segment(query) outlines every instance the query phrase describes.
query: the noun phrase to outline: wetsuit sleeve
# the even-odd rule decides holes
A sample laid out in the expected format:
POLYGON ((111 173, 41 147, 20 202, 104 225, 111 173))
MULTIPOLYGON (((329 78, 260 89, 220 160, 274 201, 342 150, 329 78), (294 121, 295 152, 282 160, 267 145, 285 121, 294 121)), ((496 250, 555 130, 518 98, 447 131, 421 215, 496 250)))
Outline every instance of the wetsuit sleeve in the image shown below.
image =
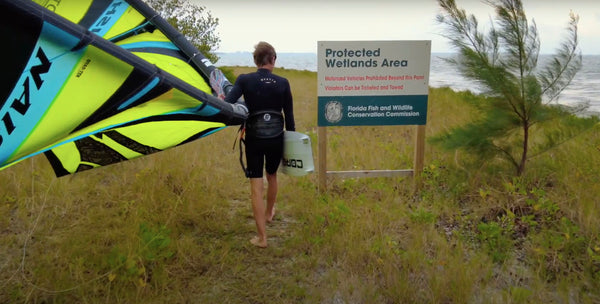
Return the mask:
POLYGON ((285 98, 283 105, 283 110, 285 118, 285 129, 288 131, 295 131, 295 123, 293 111, 293 100, 290 87, 289 82, 286 81, 286 85, 285 98))
POLYGON ((238 77, 238 78, 230 92, 229 92, 225 98, 225 101, 229 103, 236 103, 240 97, 241 97, 243 92, 241 84, 242 82, 242 77, 238 77))

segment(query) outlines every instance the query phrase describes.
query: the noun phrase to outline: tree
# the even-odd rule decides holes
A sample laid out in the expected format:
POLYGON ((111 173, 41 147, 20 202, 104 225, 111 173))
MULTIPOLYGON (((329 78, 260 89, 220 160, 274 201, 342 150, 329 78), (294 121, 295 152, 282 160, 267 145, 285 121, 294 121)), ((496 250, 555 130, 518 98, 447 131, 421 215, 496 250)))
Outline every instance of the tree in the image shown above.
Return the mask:
POLYGON ((514 166, 517 176, 523 175, 528 159, 550 149, 595 125, 595 119, 578 119, 573 115, 573 110, 556 104, 557 97, 569 84, 581 66, 582 58, 578 45, 577 32, 578 16, 571 12, 567 28, 568 34, 551 60, 541 68, 538 68, 538 58, 540 51, 540 42, 535 22, 529 23, 520 0, 486 0, 485 2, 495 9, 496 19, 491 20, 491 29, 485 34, 480 31, 478 20, 457 7, 454 0, 437 0, 443 12, 437 15, 437 21, 447 29, 444 35, 458 51, 457 57, 448 61, 457 66, 464 78, 477 81, 484 89, 484 101, 475 104, 481 115, 474 121, 450 130, 433 138, 432 142, 437 143, 450 150, 462 148, 486 159, 497 157, 507 160, 514 166))
POLYGON ((215 32, 218 25, 219 19, 213 17, 211 13, 205 7, 196 5, 185 0, 145 0, 152 7, 173 26, 177 29, 194 45, 202 52, 204 56, 212 62, 216 62, 220 58, 214 53, 221 40, 215 32))

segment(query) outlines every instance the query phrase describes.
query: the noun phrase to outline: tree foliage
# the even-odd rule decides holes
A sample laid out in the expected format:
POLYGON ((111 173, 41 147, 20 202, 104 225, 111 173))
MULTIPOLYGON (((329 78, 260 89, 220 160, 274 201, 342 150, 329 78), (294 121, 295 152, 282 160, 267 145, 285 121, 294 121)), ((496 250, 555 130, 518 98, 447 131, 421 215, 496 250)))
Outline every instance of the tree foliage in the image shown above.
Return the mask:
POLYGON ((477 120, 434 137, 432 141, 448 149, 457 149, 461 148, 474 153, 484 159, 499 157, 508 161, 514 166, 517 175, 521 175, 529 158, 550 149, 589 128, 595 124, 595 119, 578 119, 573 117, 573 109, 555 104, 559 95, 569 84, 582 65, 582 56, 578 47, 577 28, 579 17, 571 12, 566 30, 568 34, 549 62, 540 67, 538 61, 540 50, 540 42, 535 21, 529 23, 520 0, 485 0, 495 10, 496 16, 490 20, 490 29, 485 33, 480 30, 479 22, 474 15, 468 15, 464 10, 457 7, 454 0, 437 0, 443 12, 437 15, 437 21, 447 29, 444 35, 458 51, 456 57, 448 61, 457 66, 461 74, 466 78, 478 82, 484 89, 482 102, 474 104, 481 114, 477 120))
POLYGON ((173 26, 177 29, 212 62, 215 62, 219 59, 215 52, 219 45, 221 40, 216 33, 216 29, 218 25, 219 19, 212 16, 211 12, 204 7, 188 2, 188 0, 145 0, 152 7, 173 26))

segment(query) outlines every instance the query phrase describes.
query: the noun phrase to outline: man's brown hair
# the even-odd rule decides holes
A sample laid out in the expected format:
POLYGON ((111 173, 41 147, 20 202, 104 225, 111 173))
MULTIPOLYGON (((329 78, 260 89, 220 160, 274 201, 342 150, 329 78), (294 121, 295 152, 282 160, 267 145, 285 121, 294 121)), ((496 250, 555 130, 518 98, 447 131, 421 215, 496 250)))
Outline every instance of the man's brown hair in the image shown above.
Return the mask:
POLYGON ((274 63, 276 58, 276 54, 275 50, 272 45, 266 42, 262 41, 255 45, 255 50, 253 54, 254 61, 257 66, 263 66, 270 63, 274 63))

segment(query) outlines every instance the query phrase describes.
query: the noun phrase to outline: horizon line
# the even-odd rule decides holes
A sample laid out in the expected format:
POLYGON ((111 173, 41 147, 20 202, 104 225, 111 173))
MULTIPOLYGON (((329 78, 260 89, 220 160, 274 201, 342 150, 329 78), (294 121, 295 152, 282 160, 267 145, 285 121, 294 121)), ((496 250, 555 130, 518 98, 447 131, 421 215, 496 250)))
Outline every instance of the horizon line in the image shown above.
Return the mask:
MULTIPOLYGON (((253 52, 249 51, 216 51, 213 53, 218 54, 223 54, 242 53, 250 54, 253 52)), ((277 54, 312 54, 317 55, 317 52, 314 52, 306 51, 304 52, 277 52, 277 54)), ((431 54, 455 54, 458 52, 454 51, 432 51, 431 54)), ((600 56, 600 53, 594 53, 588 54, 582 53, 582 56, 600 56)), ((557 54, 549 53, 539 53, 539 55, 555 55, 557 54)))

